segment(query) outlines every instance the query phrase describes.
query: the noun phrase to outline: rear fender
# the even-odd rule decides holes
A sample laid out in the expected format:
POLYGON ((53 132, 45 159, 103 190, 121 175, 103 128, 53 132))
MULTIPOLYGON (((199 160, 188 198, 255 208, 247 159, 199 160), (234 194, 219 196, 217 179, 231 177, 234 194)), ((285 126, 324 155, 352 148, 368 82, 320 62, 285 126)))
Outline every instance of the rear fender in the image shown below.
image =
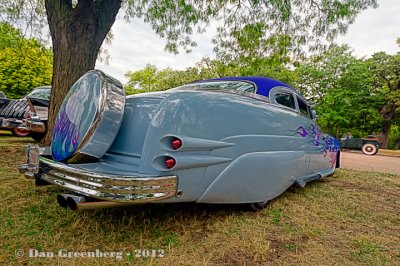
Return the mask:
POLYGON ((278 196, 292 186, 298 176, 299 170, 303 167, 306 154, 304 151, 275 151, 271 152, 259 152, 244 154, 236 159, 220 173, 202 195, 197 202, 202 203, 245 203, 260 202, 272 199, 278 196))

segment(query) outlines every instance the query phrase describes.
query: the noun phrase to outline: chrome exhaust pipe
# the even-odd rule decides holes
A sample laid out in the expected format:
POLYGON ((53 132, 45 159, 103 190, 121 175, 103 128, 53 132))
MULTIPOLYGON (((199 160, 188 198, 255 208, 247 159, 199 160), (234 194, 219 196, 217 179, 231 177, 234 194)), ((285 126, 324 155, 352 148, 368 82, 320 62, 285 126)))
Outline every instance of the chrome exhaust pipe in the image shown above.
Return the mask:
POLYGON ((67 206, 72 210, 76 210, 78 209, 77 205, 86 202, 87 200, 86 198, 82 196, 72 195, 68 195, 68 196, 66 200, 67 206))
POLYGON ((68 207, 74 210, 75 207, 76 209, 76 204, 80 202, 85 202, 87 199, 84 197, 75 195, 67 194, 60 194, 58 195, 57 196, 57 201, 60 206, 61 207, 66 208, 68 207))
POLYGON ((93 199, 82 196, 67 194, 59 194, 57 197, 57 201, 61 207, 65 208, 68 207, 72 210, 76 211, 79 210, 88 210, 108 208, 119 207, 134 205, 137 203, 129 203, 131 202, 126 203, 107 201, 90 201, 93 200, 93 199))
POLYGON ((135 203, 123 203, 119 202, 103 201, 96 201, 92 202, 81 202, 75 205, 74 208, 71 208, 71 206, 69 207, 73 210, 86 210, 101 209, 108 208, 121 207, 133 205, 137 204, 135 203))
POLYGON ((68 206, 67 203, 67 199, 69 195, 67 194, 61 194, 57 195, 57 201, 60 207, 65 208, 68 206))

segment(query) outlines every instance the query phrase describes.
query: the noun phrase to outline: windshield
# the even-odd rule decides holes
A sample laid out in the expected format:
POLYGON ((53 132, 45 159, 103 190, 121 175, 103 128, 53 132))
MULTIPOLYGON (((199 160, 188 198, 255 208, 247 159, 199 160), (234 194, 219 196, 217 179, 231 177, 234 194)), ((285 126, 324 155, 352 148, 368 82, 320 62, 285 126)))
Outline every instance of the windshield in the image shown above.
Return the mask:
POLYGON ((215 82, 209 81, 211 82, 204 82, 189 84, 188 84, 178 88, 181 89, 194 89, 215 90, 235 90, 247 92, 254 93, 256 92, 256 88, 255 85, 249 82, 239 81, 213 81, 215 82))
POLYGON ((27 95, 28 97, 35 98, 39 98, 49 100, 50 98, 50 87, 40 87, 35 89, 27 95))

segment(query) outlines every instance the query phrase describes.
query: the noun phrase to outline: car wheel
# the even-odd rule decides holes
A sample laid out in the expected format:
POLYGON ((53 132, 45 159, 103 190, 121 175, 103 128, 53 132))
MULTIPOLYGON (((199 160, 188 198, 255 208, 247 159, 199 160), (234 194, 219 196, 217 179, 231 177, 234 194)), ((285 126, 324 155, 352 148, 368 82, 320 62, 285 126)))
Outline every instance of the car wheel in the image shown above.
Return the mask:
POLYGON ((15 128, 10 132, 12 132, 13 136, 18 137, 25 137, 29 136, 30 132, 28 130, 19 128, 15 128))
POLYGON ((370 143, 367 143, 362 146, 362 152, 367 155, 372 155, 376 154, 378 150, 376 146, 370 143))
POLYGON ((248 204, 249 209, 252 211, 259 211, 263 209, 268 205, 270 201, 266 200, 268 201, 253 203, 248 204))

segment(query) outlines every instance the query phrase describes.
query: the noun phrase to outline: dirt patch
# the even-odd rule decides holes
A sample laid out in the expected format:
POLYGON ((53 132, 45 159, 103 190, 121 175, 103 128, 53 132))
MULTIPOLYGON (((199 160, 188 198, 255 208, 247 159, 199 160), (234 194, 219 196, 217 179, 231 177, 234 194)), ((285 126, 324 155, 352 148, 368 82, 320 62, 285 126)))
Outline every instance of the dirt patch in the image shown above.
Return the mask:
POLYGON ((364 171, 376 172, 389 173, 400 175, 400 157, 393 157, 376 155, 372 156, 365 155, 361 153, 355 152, 341 152, 341 167, 348 169, 354 169, 364 171))

